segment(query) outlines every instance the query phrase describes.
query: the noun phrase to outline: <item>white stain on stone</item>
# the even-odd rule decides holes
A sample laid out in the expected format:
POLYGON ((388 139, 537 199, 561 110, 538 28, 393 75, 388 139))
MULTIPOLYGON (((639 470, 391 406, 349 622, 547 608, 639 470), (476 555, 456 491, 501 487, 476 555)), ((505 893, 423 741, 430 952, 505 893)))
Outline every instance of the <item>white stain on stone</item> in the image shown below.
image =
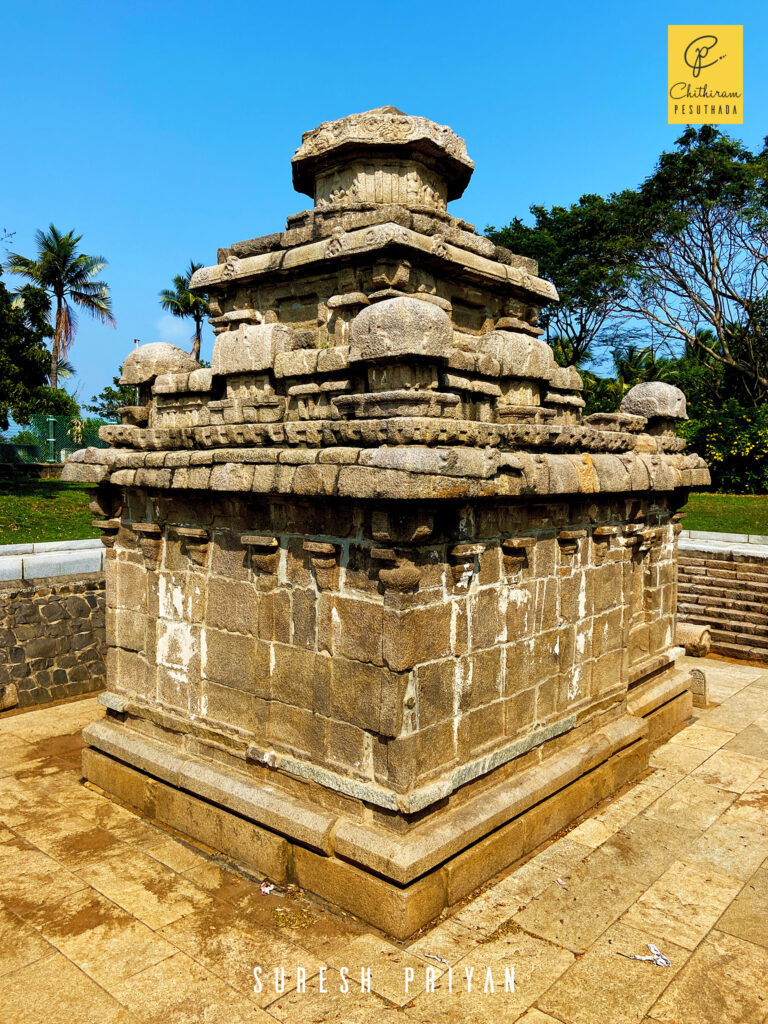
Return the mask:
POLYGON ((363 734, 363 757, 361 769, 365 775, 371 779, 374 779, 374 738, 372 734, 365 732, 363 734))
POLYGON ((341 641, 342 623, 338 611, 336 607, 332 607, 331 612, 332 636, 332 649, 334 653, 339 650, 341 646, 341 641))
POLYGON ((568 690, 568 699, 573 700, 581 694, 580 680, 582 671, 580 666, 574 669, 573 678, 569 681, 568 690))
POLYGON ((457 749, 460 717, 461 697, 463 676, 461 663, 456 661, 454 671, 453 704, 453 714, 452 719, 453 731, 454 749, 457 749))
POLYGON ((457 588, 468 589, 471 583, 474 573, 474 564, 471 567, 463 571, 456 583, 457 588))
POLYGON ((187 670, 192 660, 199 651, 198 643, 194 634, 192 625, 188 622, 172 622, 160 619, 158 623, 157 654, 157 662, 166 667, 187 670))
POLYGON ((183 587, 170 581, 165 575, 160 575, 158 592, 159 614, 161 618, 179 620, 189 616, 191 609, 191 599, 185 600, 183 587))
POLYGON ((587 607, 586 591, 587 581, 586 573, 582 573, 579 592, 578 609, 579 618, 583 619, 586 615, 587 607))

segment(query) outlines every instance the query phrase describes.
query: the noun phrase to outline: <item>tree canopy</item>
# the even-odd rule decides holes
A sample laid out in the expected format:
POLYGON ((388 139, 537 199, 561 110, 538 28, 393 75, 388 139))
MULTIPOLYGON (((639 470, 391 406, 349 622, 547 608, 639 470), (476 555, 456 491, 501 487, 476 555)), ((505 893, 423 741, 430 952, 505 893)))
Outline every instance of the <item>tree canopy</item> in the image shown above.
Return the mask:
POLYGON ((118 369, 118 374, 112 378, 112 384, 107 386, 97 395, 92 396, 90 404, 84 405, 85 409, 92 412, 98 417, 109 421, 120 422, 119 408, 136 405, 136 389, 128 385, 120 384, 120 378, 122 374, 122 364, 118 369))
POLYGON ((532 224, 515 217, 505 229, 486 229, 493 241, 538 261, 540 274, 553 281, 560 294, 560 303, 544 309, 541 320, 558 363, 575 363, 581 370, 585 386, 586 413, 616 410, 629 388, 646 380, 664 380, 683 389, 691 419, 682 429, 691 446, 708 460, 715 485, 742 492, 764 493, 768 488, 768 142, 756 153, 713 126, 686 127, 672 151, 662 153, 649 176, 638 187, 606 196, 586 195, 570 206, 531 206, 532 224))
POLYGON ((675 353, 696 350, 712 365, 718 364, 735 377, 754 402, 768 399, 768 205, 768 146, 756 154, 710 125, 687 129, 677 141, 677 150, 662 154, 653 173, 638 189, 634 203, 651 238, 631 267, 626 292, 619 299, 620 310, 641 320, 675 353))
POLYGON ((629 191, 605 198, 589 193, 568 207, 532 205, 533 225, 527 225, 517 217, 505 228, 489 227, 485 232, 495 243, 538 261, 540 275, 552 281, 559 290, 559 302, 543 309, 540 320, 551 342, 554 338, 567 342, 573 364, 578 365, 594 357, 597 341, 610 342, 616 335, 615 315, 625 292, 629 268, 649 241, 644 222, 637 217, 636 195, 629 191))
POLYGON ((768 399, 768 143, 757 154, 710 125, 684 130, 673 151, 662 153, 649 177, 638 187, 606 196, 586 195, 569 207, 532 205, 533 225, 516 218, 504 229, 486 229, 493 241, 539 261, 539 272, 557 286, 561 301, 543 310, 541 320, 556 351, 569 351, 576 365, 598 357, 601 344, 611 349, 630 343, 678 357, 698 355, 710 371, 715 365, 754 402, 768 399))
POLYGON ((18 423, 27 424, 34 413, 73 414, 77 412, 77 404, 65 392, 49 388, 50 355, 45 342, 53 333, 49 321, 47 296, 39 289, 26 287, 20 292, 24 302, 18 302, 0 279, 0 429, 7 430, 10 416, 18 423))
POLYGON ((75 307, 79 307, 103 323, 114 326, 109 288, 103 281, 96 280, 97 275, 106 267, 107 261, 101 256, 92 256, 78 251, 82 236, 75 235, 73 231, 62 233, 51 223, 47 232, 38 229, 35 236, 37 251, 33 258, 10 252, 7 266, 11 272, 25 277, 48 297, 48 309, 53 317, 53 324, 49 379, 51 388, 56 389, 58 381, 58 363, 68 355, 76 336, 77 322, 75 307))

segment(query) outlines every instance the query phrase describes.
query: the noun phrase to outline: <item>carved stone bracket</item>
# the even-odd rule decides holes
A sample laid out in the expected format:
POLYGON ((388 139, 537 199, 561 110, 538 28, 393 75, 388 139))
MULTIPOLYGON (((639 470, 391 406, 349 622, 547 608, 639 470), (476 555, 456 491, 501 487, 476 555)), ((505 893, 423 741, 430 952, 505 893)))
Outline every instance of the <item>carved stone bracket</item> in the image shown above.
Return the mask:
POLYGON ((175 532, 181 539, 182 548, 193 563, 200 566, 205 566, 209 544, 209 531, 203 528, 187 527, 176 527, 175 532))
POLYGON ((379 580, 386 589, 407 593, 415 591, 419 586, 421 575, 420 571, 413 563, 412 559, 404 554, 398 554, 393 547, 372 547, 370 553, 372 560, 384 562, 385 564, 379 571, 379 580))
POLYGON ((688 514, 687 512, 679 512, 672 515, 671 518, 673 533, 676 537, 682 532, 683 528, 682 521, 688 514))
POLYGON ((579 541, 586 536, 586 530, 560 530, 557 534, 557 539, 561 555, 570 558, 576 555, 579 549, 579 541))
POLYGON ((505 575, 511 575, 516 574, 528 567, 530 557, 535 545, 535 537, 509 537, 501 541, 502 555, 502 565, 505 575))
POLYGON ((638 550, 641 552, 646 552, 660 545, 664 530, 660 527, 645 527, 640 534, 641 539, 638 550))
POLYGON ((642 539, 641 532, 644 528, 643 523, 629 523, 624 526, 623 531, 623 543, 625 547, 631 549, 635 548, 638 549, 642 539))
POLYGON ((242 534, 240 539, 242 544, 248 548, 250 565, 252 569, 268 574, 277 574, 279 559, 279 542, 277 537, 265 535, 242 534))
POLYGON ((119 491, 108 486, 103 486, 88 489, 89 503, 89 510, 100 519, 107 519, 120 518, 122 511, 122 499, 119 491))
POLYGON ((162 552, 162 529, 157 523, 133 523, 132 528, 137 537, 140 548, 147 568, 156 569, 160 563, 162 552))
POLYGON ((449 555, 454 582, 457 586, 468 587, 475 567, 475 558, 485 550, 485 545, 477 543, 460 543, 451 548, 449 555))
POLYGON ((598 526, 593 529, 592 536, 594 544, 595 560, 598 564, 605 560, 608 553, 611 549, 612 539, 621 534, 621 528, 615 525, 613 526, 598 526))
POLYGON ((303 550, 310 555, 310 561, 313 568, 318 589, 334 589, 338 582, 338 575, 340 551, 340 545, 328 542, 310 541, 304 541, 303 550))
POLYGON ((93 527, 101 531, 101 542, 108 549, 113 547, 120 527, 120 518, 110 518, 108 519, 97 519, 92 521, 93 527))

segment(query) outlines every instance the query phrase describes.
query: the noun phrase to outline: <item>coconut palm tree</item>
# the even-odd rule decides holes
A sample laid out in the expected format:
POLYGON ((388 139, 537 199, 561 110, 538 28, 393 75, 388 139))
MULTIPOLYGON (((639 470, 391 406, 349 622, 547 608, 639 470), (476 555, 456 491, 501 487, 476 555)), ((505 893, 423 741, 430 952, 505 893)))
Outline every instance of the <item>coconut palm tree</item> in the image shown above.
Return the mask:
POLYGON ((183 274, 177 275, 173 278, 173 289, 165 289, 160 292, 160 302, 163 309, 180 318, 191 318, 195 326, 193 338, 193 345, 191 353, 196 360, 200 359, 201 334, 203 321, 209 311, 209 305, 205 296, 191 293, 189 289, 190 277, 204 265, 190 261, 189 267, 183 274))
POLYGON ((70 378, 76 375, 76 371, 72 363, 68 360, 64 358, 60 358, 57 362, 57 374, 58 378, 70 378))
POLYGON ((656 379, 657 373, 657 363, 652 349, 648 346, 642 347, 631 342, 626 342, 615 346, 612 352, 612 359, 615 376, 625 392, 638 383, 656 379))
POLYGON ((35 236, 37 251, 36 258, 28 258, 16 253, 10 253, 7 266, 10 271, 27 277, 33 285, 45 291, 51 301, 54 331, 51 356, 50 387, 56 389, 58 384, 59 361, 66 358, 74 342, 77 328, 77 318, 73 306, 78 306, 103 323, 114 326, 109 288, 104 282, 95 279, 108 263, 102 256, 94 256, 79 252, 78 247, 83 236, 75 236, 73 230, 63 234, 51 223, 47 232, 38 229, 35 236))
POLYGON ((552 349, 556 363, 561 366, 567 367, 572 365, 579 369, 594 359, 593 349, 589 344, 581 348, 566 336, 555 334, 549 338, 549 343, 552 349))

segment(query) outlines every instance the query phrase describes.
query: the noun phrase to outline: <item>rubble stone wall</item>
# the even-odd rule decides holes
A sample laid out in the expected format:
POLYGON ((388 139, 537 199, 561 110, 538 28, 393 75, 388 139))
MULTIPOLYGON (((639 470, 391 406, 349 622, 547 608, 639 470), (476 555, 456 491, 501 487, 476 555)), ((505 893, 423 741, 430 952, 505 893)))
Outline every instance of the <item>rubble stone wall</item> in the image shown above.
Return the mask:
POLYGON ((27 707, 103 689, 105 685, 105 580, 101 572, 75 578, 39 580, 29 584, 15 583, 0 589, 0 695, 4 707, 27 707))

